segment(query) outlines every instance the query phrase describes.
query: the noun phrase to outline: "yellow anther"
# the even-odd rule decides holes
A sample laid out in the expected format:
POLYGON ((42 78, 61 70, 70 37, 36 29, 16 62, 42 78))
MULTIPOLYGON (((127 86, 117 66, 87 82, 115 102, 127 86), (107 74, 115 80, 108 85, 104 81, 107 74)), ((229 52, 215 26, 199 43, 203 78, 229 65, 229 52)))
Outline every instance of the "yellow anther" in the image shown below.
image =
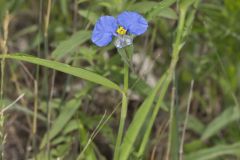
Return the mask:
POLYGON ((127 31, 128 30, 126 30, 122 27, 120 26, 117 30, 116 32, 120 35, 125 35, 127 31))

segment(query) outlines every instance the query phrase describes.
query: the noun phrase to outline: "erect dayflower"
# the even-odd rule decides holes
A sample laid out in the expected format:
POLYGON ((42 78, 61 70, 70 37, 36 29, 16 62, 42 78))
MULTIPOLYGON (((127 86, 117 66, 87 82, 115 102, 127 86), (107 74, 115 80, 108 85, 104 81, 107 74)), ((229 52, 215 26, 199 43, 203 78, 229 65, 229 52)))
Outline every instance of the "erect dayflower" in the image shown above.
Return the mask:
POLYGON ((147 30, 148 26, 148 24, 145 18, 141 15, 135 12, 125 11, 120 14, 116 18, 112 16, 103 16, 98 19, 93 30, 92 37, 92 42, 96 44, 97 46, 102 47, 108 45, 113 39, 113 37, 116 37, 114 43, 114 45, 118 48, 122 48, 126 46, 131 45, 133 40, 133 36, 141 35, 142 34, 147 30))

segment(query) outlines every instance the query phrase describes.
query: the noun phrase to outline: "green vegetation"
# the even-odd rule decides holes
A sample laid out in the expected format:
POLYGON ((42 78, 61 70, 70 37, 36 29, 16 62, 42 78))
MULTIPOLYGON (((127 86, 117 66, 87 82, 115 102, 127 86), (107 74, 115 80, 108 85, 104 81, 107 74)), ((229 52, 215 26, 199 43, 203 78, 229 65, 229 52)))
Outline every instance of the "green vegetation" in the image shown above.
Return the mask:
POLYGON ((40 0, 36 1, 28 0, 0 0, 0 50, 1 72, 0 95, 0 123, 1 159, 72 160, 138 160, 142 159, 187 160, 213 160, 240 159, 240 108, 239 104, 240 90, 240 0, 214 0, 210 1, 192 0, 138 0, 129 1, 125 0, 40 0), (116 49, 113 43, 105 47, 98 47, 91 42, 91 36, 93 28, 98 18, 104 15, 116 16, 125 10, 138 12, 148 20, 149 26, 147 32, 140 36, 135 37, 133 44, 122 49, 116 49))

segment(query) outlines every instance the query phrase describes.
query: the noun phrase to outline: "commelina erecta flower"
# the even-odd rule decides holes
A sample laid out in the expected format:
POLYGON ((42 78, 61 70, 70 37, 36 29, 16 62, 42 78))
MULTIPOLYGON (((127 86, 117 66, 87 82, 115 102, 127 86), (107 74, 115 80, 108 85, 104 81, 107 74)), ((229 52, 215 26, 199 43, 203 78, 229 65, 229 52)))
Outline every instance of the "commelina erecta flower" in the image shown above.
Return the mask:
POLYGON ((121 13, 116 18, 112 16, 103 16, 98 19, 93 30, 91 40, 92 38, 92 42, 96 44, 97 46, 102 47, 108 45, 113 39, 115 36, 114 45, 118 48, 122 48, 126 46, 131 45, 133 41, 133 37, 136 36, 143 34, 147 29, 148 27, 148 23, 144 17, 136 12, 125 11, 121 13))

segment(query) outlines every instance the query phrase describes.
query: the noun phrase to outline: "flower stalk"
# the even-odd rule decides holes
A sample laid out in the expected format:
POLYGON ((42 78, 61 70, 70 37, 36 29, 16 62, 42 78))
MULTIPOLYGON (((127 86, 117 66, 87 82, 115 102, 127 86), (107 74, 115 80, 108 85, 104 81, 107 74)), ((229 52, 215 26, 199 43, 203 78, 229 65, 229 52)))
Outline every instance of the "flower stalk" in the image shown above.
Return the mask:
POLYGON ((133 47, 132 43, 133 41, 133 37, 140 35, 147 31, 148 23, 146 19, 141 15, 136 12, 125 11, 121 13, 116 18, 112 16, 101 16, 97 21, 95 25, 93 30, 91 39, 93 43, 100 47, 103 47, 109 44, 114 38, 114 43, 124 63, 124 68, 123 70, 124 74, 123 83, 124 83, 122 92, 122 104, 120 121, 118 133, 116 143, 114 155, 114 160, 120 159, 120 153, 123 134, 125 121, 127 114, 128 101, 127 97, 129 76, 129 67, 131 67, 131 58, 133 54, 133 47))
POLYGON ((114 160, 118 160, 120 159, 120 155, 119 155, 121 148, 122 139, 123 135, 125 122, 127 114, 128 106, 128 100, 127 95, 128 95, 129 79, 129 63, 126 63, 131 61, 131 57, 133 53, 132 46, 132 44, 130 47, 126 47, 121 49, 118 49, 119 54, 122 55, 129 55, 129 57, 121 57, 124 59, 125 58, 129 58, 124 60, 123 60, 124 64, 123 75, 124 73, 123 84, 122 102, 121 113, 119 129, 118 133, 117 138, 114 155, 114 160), (132 49, 129 49, 130 48, 132 49))

